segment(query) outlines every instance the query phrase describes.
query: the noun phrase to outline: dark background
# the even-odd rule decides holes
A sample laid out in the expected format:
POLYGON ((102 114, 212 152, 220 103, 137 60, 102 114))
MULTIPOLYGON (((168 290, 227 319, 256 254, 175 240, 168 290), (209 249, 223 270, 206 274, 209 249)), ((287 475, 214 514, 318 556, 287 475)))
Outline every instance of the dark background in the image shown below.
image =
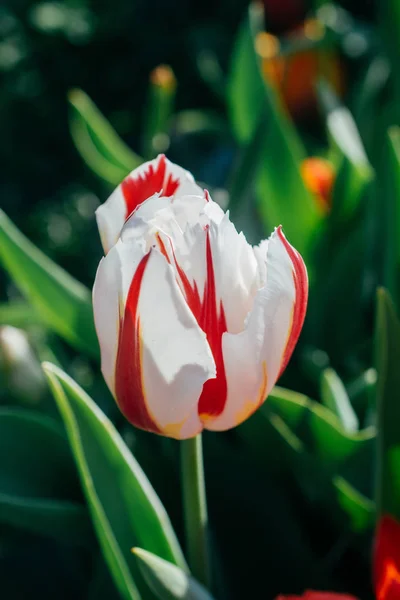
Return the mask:
MULTIPOLYGON (((135 150, 139 152, 150 71, 160 64, 170 64, 178 81, 176 110, 207 109, 224 118, 226 109, 222 101, 204 82, 198 70, 197 57, 202 51, 210 49, 216 53, 223 70, 227 70, 235 34, 248 4, 246 0, 217 0, 197 2, 184 0, 115 0, 48 2, 1 0, 0 10, 0 205, 29 238, 77 278, 91 287, 101 251, 94 215, 95 207, 107 198, 110 189, 87 169, 74 146, 69 132, 67 93, 72 88, 79 87, 88 94, 121 136, 135 150)), ((314 553, 329 556, 332 538, 322 517, 295 498, 284 495, 267 480, 259 482, 257 470, 251 469, 233 451, 225 457, 216 440, 208 445, 208 454, 218 458, 208 462, 210 512, 217 538, 226 540, 224 552, 232 572, 241 570, 243 551, 258 575, 256 596, 237 589, 232 597, 247 599, 264 597, 260 584, 269 571, 264 556, 258 553, 256 539, 271 537, 271 552, 281 570, 270 572, 268 589, 277 591, 278 582, 289 580, 291 570, 293 587, 281 591, 301 591, 302 586, 335 585, 345 590, 370 592, 369 575, 366 569, 369 546, 362 555, 351 550, 341 553, 340 542, 333 550, 340 558, 338 571, 323 563, 312 580, 306 580, 314 553), (237 488, 235 460, 249 481, 242 480, 234 502, 236 510, 240 510, 242 493, 256 484, 257 494, 244 528, 242 518, 238 531, 222 500, 230 501, 226 491, 237 488), (279 526, 279 508, 286 520, 295 514, 302 515, 307 526, 298 529, 294 519, 287 529, 305 548, 299 564, 291 565, 300 558, 290 554, 291 539, 283 539, 279 526), (265 497, 276 514, 276 528, 258 523, 257 516, 265 497)), ((111 599, 116 597, 100 559, 82 549, 65 547, 50 540, 2 526, 0 540, 0 596, 6 600, 100 598, 95 592, 88 596, 88 579, 100 572, 101 597, 111 599)), ((172 139, 169 157, 192 170, 196 178, 215 186, 223 186, 234 155, 234 145, 229 143, 229 137, 185 141, 178 135, 172 139)), ((279 34, 299 24, 312 8, 311 3, 300 0, 265 0, 269 30, 279 34)), ((86 388, 101 389, 100 399, 107 396, 103 382, 93 376, 93 365, 76 355, 62 342, 52 342, 69 367, 69 372, 86 388)), ((349 2, 342 3, 362 25, 373 29, 376 23, 374 1, 349 2)), ((148 473, 172 516, 175 525, 179 528, 179 507, 168 493, 168 487, 156 480, 164 475, 148 473)), ((1 300, 12 299, 18 292, 0 271, 1 300)), ((299 125, 318 138, 318 124, 305 122, 299 125)), ((347 66, 356 81, 361 62, 347 66)), ((349 84, 344 101, 351 100, 352 88, 349 84)), ((228 599, 233 590, 225 589, 228 599)))

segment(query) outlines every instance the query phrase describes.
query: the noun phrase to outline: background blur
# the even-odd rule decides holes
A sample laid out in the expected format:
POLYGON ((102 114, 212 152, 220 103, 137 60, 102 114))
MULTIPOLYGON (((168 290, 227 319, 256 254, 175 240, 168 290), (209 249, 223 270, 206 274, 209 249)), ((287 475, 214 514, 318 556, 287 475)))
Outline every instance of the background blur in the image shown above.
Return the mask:
MULTIPOLYGON (((207 185, 214 199, 226 207, 229 191, 241 189, 231 213, 253 243, 270 234, 265 224, 253 202, 251 154, 242 154, 240 126, 236 126, 224 92, 240 25, 246 18, 247 0, 204 0, 198 3, 181 0, 66 0, 62 2, 36 2, 29 0, 2 0, 0 7, 0 205, 22 232, 55 261, 90 288, 102 253, 93 212, 115 186, 114 175, 99 177, 85 150, 85 137, 74 124, 87 106, 85 92, 132 151, 147 159, 162 151, 173 161, 192 171, 196 179, 207 185), (172 98, 157 126, 149 112, 162 82, 172 98), (173 72, 161 70, 153 72, 160 65, 169 65, 173 72)), ((206 471, 216 562, 224 576, 218 598, 272 598, 280 592, 298 593, 309 587, 351 592, 365 599, 372 598, 370 568, 372 469, 371 448, 343 472, 365 497, 363 526, 343 526, 344 513, 333 518, 334 508, 317 494, 314 465, 308 462, 303 473, 308 493, 275 462, 277 445, 269 456, 269 466, 241 448, 236 431, 218 436, 206 436, 206 471)), ((339 102, 351 108, 370 162, 379 171, 386 127, 399 122, 391 71, 393 53, 377 0, 344 1, 333 6, 317 0, 265 0, 265 28, 270 37, 259 38, 258 51, 271 84, 280 87, 286 106, 286 118, 294 124, 308 154, 332 160, 332 173, 337 168, 328 148, 327 113, 314 92, 319 70, 313 54, 329 30, 326 76, 339 102), (279 59, 275 63, 277 38, 287 50, 297 32, 306 50, 282 84, 279 59)), ((320 370, 333 365, 352 393, 365 424, 371 418, 360 399, 362 376, 374 378, 372 341, 375 286, 382 281, 382 268, 374 262, 381 252, 374 200, 365 220, 370 242, 360 244, 352 221, 346 222, 353 245, 345 250, 342 262, 310 297, 311 319, 306 326, 305 341, 280 384, 318 399, 320 370), (343 262, 353 266, 341 287, 343 262), (368 253, 368 269, 358 266, 368 253)), ((66 541, 55 533, 38 534, 34 514, 26 521, 8 517, 0 505, 0 596, 6 600, 33 599, 118 599, 94 539, 66 541)), ((132 430, 119 415, 102 380, 96 362, 75 351, 26 310, 18 290, 6 273, 0 270, 0 321, 25 329, 35 357, 56 361, 86 389, 118 426, 161 497, 179 534, 182 530, 175 443, 132 430)), ((32 376, 12 374, 6 342, 2 339, 0 403, 6 406, 22 406, 60 419, 39 370, 32 367, 32 376)), ((0 443, 0 484, 7 487, 17 443, 21 456, 29 452, 28 441, 5 438, 0 443)), ((47 488, 48 498, 60 494, 83 504, 81 489, 73 467, 67 480, 58 480, 55 473, 47 488)), ((315 269, 327 273, 324 258, 334 252, 330 245, 315 261, 315 269)), ((319 194, 325 204, 321 211, 330 211, 331 186, 323 177, 328 192, 319 194)))

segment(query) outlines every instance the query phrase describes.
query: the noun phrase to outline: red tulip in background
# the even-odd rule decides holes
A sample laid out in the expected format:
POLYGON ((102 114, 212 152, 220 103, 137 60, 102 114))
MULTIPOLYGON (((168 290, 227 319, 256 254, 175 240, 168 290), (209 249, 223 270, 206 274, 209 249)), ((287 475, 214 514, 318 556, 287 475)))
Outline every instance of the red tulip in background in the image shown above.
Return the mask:
MULTIPOLYGON (((388 515, 384 515, 379 521, 376 533, 374 556, 374 577, 376 600, 400 600, 400 523, 392 517, 388 515)), ((332 592, 313 591, 307 590, 303 595, 299 596, 292 595, 288 596, 279 595, 275 600, 356 600, 354 596, 332 592)))
POLYGON ((322 208, 324 212, 329 212, 331 205, 331 196, 336 174, 333 165, 327 160, 316 157, 311 157, 304 160, 301 164, 301 174, 306 187, 314 196, 318 205, 322 208))
POLYGON ((375 550, 374 569, 375 588, 377 600, 400 600, 400 523, 392 517, 388 515, 384 515, 380 520, 377 530, 375 550))
POLYGON ((307 590, 300 596, 278 596, 275 600, 358 600, 353 596, 351 595, 332 592, 327 592, 307 590))
POLYGON ((295 44, 299 42, 316 42, 324 36, 324 27, 317 19, 308 19, 293 31, 287 32, 281 39, 268 32, 260 32, 256 39, 256 50, 262 60, 262 69, 264 77, 275 89, 283 104, 293 118, 300 119, 316 114, 318 107, 317 97, 315 88, 317 79, 322 76, 327 80, 339 96, 342 96, 345 88, 345 80, 343 66, 336 51, 329 49, 316 47, 297 51, 290 54, 282 53, 281 40, 288 44, 295 44))

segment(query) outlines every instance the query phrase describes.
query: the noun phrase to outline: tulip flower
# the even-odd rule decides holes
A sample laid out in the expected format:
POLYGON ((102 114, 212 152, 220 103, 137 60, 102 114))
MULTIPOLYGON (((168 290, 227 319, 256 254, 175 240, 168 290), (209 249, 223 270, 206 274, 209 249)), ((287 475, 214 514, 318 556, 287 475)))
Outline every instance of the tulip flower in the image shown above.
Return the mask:
MULTIPOLYGON (((315 87, 318 77, 323 76, 335 90, 338 95, 342 97, 345 87, 345 81, 343 67, 336 53, 330 49, 320 48, 313 48, 301 50, 288 54, 282 53, 281 40, 276 36, 266 32, 260 32, 257 36, 255 42, 255 49, 261 60, 263 77, 275 88, 283 104, 294 119, 299 119, 315 115, 318 105, 315 87)), ((325 35, 324 26, 318 21, 314 19, 308 19, 298 28, 283 38, 286 45, 291 45, 316 42, 325 35)))
POLYGON ((376 538, 374 566, 376 600, 398 600, 400 597, 400 523, 392 517, 388 515, 384 515, 379 521, 377 531, 376 538))
POLYGON ((178 194, 201 195, 203 190, 195 183, 192 175, 187 171, 169 161, 163 154, 156 159, 145 163, 133 171, 111 195, 107 201, 97 209, 96 214, 97 222, 103 247, 106 254, 117 241, 123 225, 134 210, 143 202, 155 194, 162 192, 165 196, 173 197, 178 194))
MULTIPOLYGON (((107 214, 111 214, 111 207, 124 200, 126 188, 135 190, 134 202, 141 201, 123 227, 118 241, 100 262, 93 291, 95 324, 100 344, 103 375, 119 407, 128 420, 139 428, 179 439, 194 437, 205 428, 217 431, 232 428, 248 418, 263 402, 289 361, 302 328, 306 310, 308 291, 307 272, 302 258, 286 239, 280 226, 267 240, 252 248, 206 191, 196 195, 188 195, 185 189, 196 186, 183 170, 165 161, 173 177, 179 172, 180 181, 167 177, 167 186, 161 189, 157 178, 159 166, 149 163, 137 178, 135 172, 124 181, 107 202, 107 214), (145 189, 158 192, 144 201, 140 184, 145 181, 145 189)), ((114 224, 110 226, 116 234, 117 228, 114 224)))
POLYGON ((316 157, 310 157, 302 161, 301 166, 301 173, 304 183, 307 188, 314 196, 318 204, 324 212, 329 212, 331 205, 331 199, 332 191, 335 180, 335 171, 333 166, 329 161, 316 157))

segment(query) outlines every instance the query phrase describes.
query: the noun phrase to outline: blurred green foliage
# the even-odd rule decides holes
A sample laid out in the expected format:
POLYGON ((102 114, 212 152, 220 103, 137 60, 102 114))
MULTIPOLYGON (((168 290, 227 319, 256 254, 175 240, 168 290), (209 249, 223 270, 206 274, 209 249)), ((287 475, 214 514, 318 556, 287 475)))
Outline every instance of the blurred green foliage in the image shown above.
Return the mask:
MULTIPOLYGON (((217 599, 274 598, 277 593, 299 593, 307 588, 336 589, 371 599, 370 550, 375 518, 387 510, 400 517, 398 395, 400 284, 400 174, 398 48, 399 21, 396 1, 327 3, 265 0, 265 12, 245 0, 190 3, 179 0, 139 0, 42 2, 8 0, 0 6, 0 71, 1 195, 0 236, 1 287, 0 326, 23 328, 31 353, 10 352, 9 337, 0 334, 0 595, 6 599, 108 599, 171 596, 171 589, 188 585, 194 599, 205 594, 187 575, 177 539, 183 540, 177 442, 135 430, 122 419, 99 373, 89 291, 102 253, 93 212, 126 173, 161 150, 208 185, 214 199, 229 207, 236 224, 255 244, 279 223, 306 258, 310 277, 309 311, 301 340, 287 371, 261 410, 235 431, 204 435, 206 477, 211 527, 215 588, 212 592, 217 599), (311 68, 312 92, 307 113, 291 115, 276 77, 283 59, 287 62, 305 53, 325 52, 339 62, 342 84, 336 87, 324 58, 311 68), (327 158, 336 175, 327 210, 307 188, 301 166, 306 155, 327 158), (37 374, 40 359, 59 365, 46 367, 56 401, 37 375, 27 380, 33 388, 31 400, 12 377, 20 369, 37 374), (263 29, 280 36, 280 56, 262 56, 257 40, 263 29), (306 14, 317 18, 322 35, 291 37, 288 32, 301 27, 306 14), (177 86, 163 88, 153 69, 168 64, 177 86), (148 552, 176 563, 182 570, 167 567, 148 552), (131 556, 128 545, 145 549, 131 556)), ((312 62, 303 58, 296 72, 304 79, 312 62)))

